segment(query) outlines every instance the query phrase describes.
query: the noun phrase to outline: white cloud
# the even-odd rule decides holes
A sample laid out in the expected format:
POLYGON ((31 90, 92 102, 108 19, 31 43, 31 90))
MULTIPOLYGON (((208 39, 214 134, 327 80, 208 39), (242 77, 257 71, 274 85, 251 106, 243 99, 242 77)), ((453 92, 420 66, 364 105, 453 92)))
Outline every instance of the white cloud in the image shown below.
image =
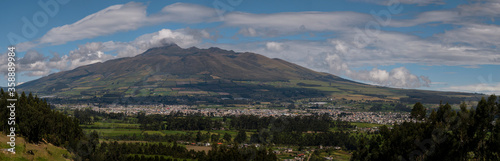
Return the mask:
POLYGON ((483 2, 477 1, 479 2, 461 5, 456 8, 450 9, 429 11, 420 13, 421 14, 416 15, 414 19, 401 20, 397 20, 393 19, 389 24, 390 26, 397 27, 406 27, 418 25, 428 23, 433 23, 456 24, 460 25, 480 22, 486 18, 490 19, 489 18, 496 18, 500 17, 500 2, 496 1, 487 1, 483 2))
MULTIPOLYGON (((442 34, 436 36, 441 39, 444 43, 448 44, 461 43, 465 43, 471 46, 484 48, 488 48, 492 46, 500 46, 500 26, 496 25, 476 24, 470 24, 454 30, 446 31, 442 34)), ((469 50, 474 48, 467 48, 464 50, 469 50)))
POLYGON ((254 37, 258 36, 257 32, 254 28, 250 27, 246 27, 248 28, 241 28, 238 32, 238 33, 243 35, 246 36, 254 37))
POLYGON ((368 20, 372 19, 370 15, 354 12, 291 12, 267 14, 257 14, 237 12, 233 12, 225 15, 224 25, 242 27, 239 33, 248 36, 276 36, 284 34, 288 34, 297 32, 312 31, 340 31, 352 29, 352 27, 365 24, 368 20))
POLYGON ((97 37, 98 36, 106 35, 122 31, 134 30, 144 25, 144 21, 146 18, 146 7, 140 3, 131 2, 121 5, 114 5, 86 17, 72 24, 57 27, 50 30, 39 40, 42 45, 47 43, 55 45, 62 44, 71 41, 97 37))
POLYGON ((106 48, 101 42, 91 42, 93 43, 88 43, 83 45, 79 45, 79 48, 74 50, 70 51, 67 58, 66 58, 70 63, 69 69, 73 69, 80 66, 91 64, 99 62, 103 62, 117 57, 110 55, 103 52, 106 48))
POLYGON ((389 23, 389 26, 398 27, 408 27, 422 24, 434 22, 438 22, 449 23, 457 21, 461 17, 459 12, 455 11, 451 11, 445 10, 447 11, 430 11, 419 14, 415 19, 401 20, 394 20, 389 23))
POLYGON ((158 13, 152 15, 147 18, 147 21, 154 23, 161 22, 173 22, 190 23, 209 22, 220 21, 216 17, 216 9, 206 7, 194 4, 180 3, 175 3, 170 5, 166 6, 158 13))
POLYGON ((500 83, 482 83, 478 84, 474 84, 457 86, 451 86, 442 88, 439 90, 450 91, 460 91, 476 93, 491 94, 500 95, 500 83))
MULTIPOLYGON (((148 16, 146 12, 147 6, 140 3, 130 2, 125 4, 115 5, 106 8, 88 16, 74 23, 53 28, 50 30, 38 40, 17 44, 19 51, 25 51, 40 45, 58 45, 77 40, 93 38, 105 35, 115 34, 113 33, 128 31, 137 29, 141 27, 167 22, 193 23, 206 22, 212 22, 216 20, 216 10, 206 7, 198 5, 181 3, 176 3, 165 7, 158 13, 148 16)), ((203 36, 207 36, 208 32, 205 31, 199 34, 203 36)))
MULTIPOLYGON (((185 29, 181 29, 174 31, 167 29, 163 29, 159 31, 154 33, 143 35, 137 38, 133 43, 139 46, 145 46, 145 48, 149 48, 154 47, 161 46, 165 44, 171 43, 175 43, 180 46, 183 47, 190 47, 201 42, 201 37, 198 37, 198 38, 191 34, 187 34, 186 30, 185 29)), ((205 30, 203 30, 198 33, 203 34, 207 32, 201 32, 205 30)))
MULTIPOLYGON (((56 56, 55 56, 51 58, 47 57, 40 53, 34 50, 28 50, 25 55, 17 60, 16 65, 16 71, 17 73, 29 76, 40 76, 49 74, 51 72, 53 68, 57 69, 64 64, 59 64, 60 62, 60 58, 56 58, 56 56)), ((1 69, 0 68, 0 73, 7 75, 7 63, 0 65, 1 69)), ((7 62, 7 54, 3 54, 0 58, 1 61, 7 62)))
POLYGON ((369 3, 373 3, 381 5, 388 5, 396 3, 409 4, 416 4, 422 6, 432 4, 444 4, 443 0, 351 0, 354 1, 360 1, 369 3))
POLYGON ((281 43, 277 42, 267 42, 266 45, 266 49, 272 51, 281 51, 285 49, 286 47, 287 49, 287 46, 281 43))
POLYGON ((335 45, 339 42, 342 42, 342 46, 349 53, 345 55, 347 60, 357 66, 366 65, 390 65, 400 63, 415 63, 425 65, 445 65, 456 66, 475 65, 500 64, 500 61, 492 61, 499 60, 499 55, 497 50, 488 48, 482 48, 479 46, 465 46, 462 44, 457 44, 453 43, 447 44, 434 37, 426 39, 416 36, 392 32, 381 31, 373 36, 369 36, 361 33, 349 33, 338 39, 332 39, 331 43, 335 45), (359 40, 355 38, 359 35, 359 40))
POLYGON ((350 78, 355 80, 369 82, 374 83, 378 85, 396 87, 415 88, 424 86, 428 87, 431 82, 429 78, 424 76, 417 76, 413 74, 407 69, 404 67, 395 68, 390 71, 382 70, 375 68, 369 71, 365 70, 361 70, 357 71, 356 70, 352 70, 349 66, 343 59, 340 55, 336 54, 332 54, 327 56, 326 61, 328 64, 332 73, 339 75, 344 75, 350 78))
POLYGON ((43 61, 49 59, 36 51, 32 50, 29 50, 23 57, 18 60, 17 68, 18 72, 23 72, 23 71, 27 72, 24 74, 31 76, 37 76, 41 74, 47 74, 51 71, 50 70, 43 61))

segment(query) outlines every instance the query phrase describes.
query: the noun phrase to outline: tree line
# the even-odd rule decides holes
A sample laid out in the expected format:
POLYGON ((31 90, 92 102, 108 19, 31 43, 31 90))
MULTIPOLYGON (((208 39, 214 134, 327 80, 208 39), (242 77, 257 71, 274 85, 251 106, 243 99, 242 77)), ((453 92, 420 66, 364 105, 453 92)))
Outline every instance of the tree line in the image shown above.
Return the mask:
MULTIPOLYGON (((15 103, 16 108, 15 113, 15 124, 16 134, 25 138, 30 143, 38 143, 44 141, 58 146, 62 146, 75 149, 78 143, 77 141, 84 138, 84 134, 79 126, 79 120, 74 118, 69 117, 58 111, 52 110, 46 101, 35 96, 30 93, 27 95, 23 92, 20 96, 16 93, 14 97, 10 97, 6 91, 0 90, 0 108, 0 120, 7 120, 10 114, 10 110, 6 108, 7 104, 13 102, 7 102, 7 99, 18 99, 15 103)), ((7 121, 1 121, 0 128, 5 134, 10 127, 7 123, 7 121)))
POLYGON ((450 104, 441 104, 437 110, 433 109, 428 113, 426 108, 420 103, 416 103, 413 108, 411 115, 418 121, 410 122, 406 122, 394 126, 392 130, 384 126, 380 129, 379 135, 372 136, 371 138, 363 138, 359 139, 359 149, 353 153, 351 160, 500 160, 500 106, 497 96, 491 95, 487 99, 483 98, 478 102, 476 108, 468 108, 466 104, 462 103, 458 111, 453 110, 450 104))

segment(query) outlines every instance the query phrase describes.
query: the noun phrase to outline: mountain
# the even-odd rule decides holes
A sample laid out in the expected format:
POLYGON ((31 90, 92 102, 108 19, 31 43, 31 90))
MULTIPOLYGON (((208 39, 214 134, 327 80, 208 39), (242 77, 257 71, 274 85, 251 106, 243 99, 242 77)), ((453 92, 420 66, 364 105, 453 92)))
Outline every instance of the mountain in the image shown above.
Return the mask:
POLYGON ((389 88, 369 85, 359 83, 326 73, 317 72, 277 58, 272 59, 258 54, 247 52, 235 52, 213 47, 206 49, 201 49, 193 47, 184 49, 174 44, 150 49, 143 53, 134 57, 121 58, 93 64, 82 66, 72 70, 55 73, 20 85, 21 90, 33 92, 39 95, 47 97, 88 99, 95 98, 111 98, 148 97, 152 96, 204 98, 200 100, 241 99, 249 99, 266 101, 295 99, 317 97, 330 97, 350 99, 381 100, 395 100, 425 97, 430 94, 434 98, 459 98, 470 97, 470 94, 462 93, 427 91, 389 88))

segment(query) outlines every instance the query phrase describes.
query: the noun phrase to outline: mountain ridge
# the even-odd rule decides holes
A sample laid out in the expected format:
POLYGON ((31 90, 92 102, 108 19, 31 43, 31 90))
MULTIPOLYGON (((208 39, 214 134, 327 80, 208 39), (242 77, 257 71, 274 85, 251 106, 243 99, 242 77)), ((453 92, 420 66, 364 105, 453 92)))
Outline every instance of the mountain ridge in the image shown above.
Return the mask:
MULTIPOLYGON (((111 94, 118 97, 157 96, 170 96, 211 97, 219 99, 223 97, 247 97, 255 99, 265 99, 263 95, 284 99, 315 97, 329 97, 327 96, 346 98, 379 99, 384 100, 391 99, 395 100, 411 96, 407 93, 422 93, 423 90, 410 90, 382 87, 364 84, 349 80, 330 74, 316 71, 276 58, 269 58, 259 54, 248 52, 236 52, 213 47, 206 49, 201 49, 194 47, 184 49, 175 44, 170 44, 163 46, 149 49, 143 53, 132 57, 127 57, 81 66, 71 70, 55 73, 23 84, 18 87, 22 90, 31 91, 41 95, 53 95, 60 97, 96 98, 111 94)), ((468 95, 456 92, 452 95, 468 95)), ((422 97, 423 93, 417 96, 422 97)))

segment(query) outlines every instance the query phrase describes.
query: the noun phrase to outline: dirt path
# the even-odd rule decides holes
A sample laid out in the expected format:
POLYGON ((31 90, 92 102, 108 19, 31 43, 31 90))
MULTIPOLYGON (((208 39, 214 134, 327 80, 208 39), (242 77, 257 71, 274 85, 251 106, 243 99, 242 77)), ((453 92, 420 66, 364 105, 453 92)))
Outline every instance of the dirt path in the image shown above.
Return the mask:
POLYGON ((315 150, 311 150, 311 152, 307 159, 307 161, 309 161, 311 156, 313 155, 314 151, 315 150))

